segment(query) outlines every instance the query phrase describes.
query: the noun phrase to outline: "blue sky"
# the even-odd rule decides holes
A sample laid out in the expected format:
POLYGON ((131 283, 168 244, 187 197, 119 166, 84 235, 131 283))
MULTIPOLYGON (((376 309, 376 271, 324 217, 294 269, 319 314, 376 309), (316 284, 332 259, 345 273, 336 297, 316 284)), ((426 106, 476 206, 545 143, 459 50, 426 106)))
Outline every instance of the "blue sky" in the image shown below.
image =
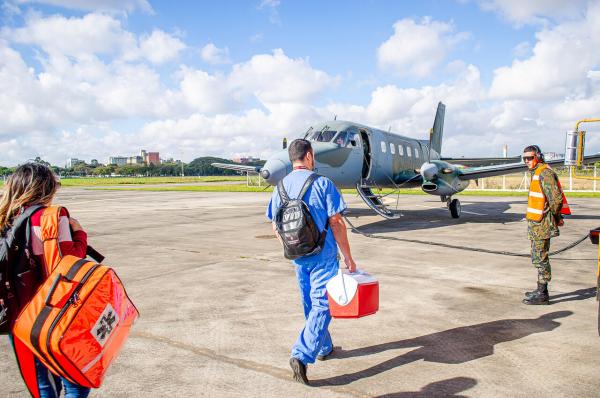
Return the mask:
MULTIPOLYGON (((498 156, 506 142, 513 154, 532 141, 548 151, 562 152, 565 132, 578 118, 600 116, 600 56, 589 50, 600 45, 600 5, 598 1, 533 0, 525 3, 514 0, 428 1, 296 1, 166 2, 139 0, 42 0, 8 0, 3 2, 0 35, 0 115, 6 122, 0 126, 0 164, 16 164, 39 155, 61 165, 70 157, 106 161, 110 155, 131 155, 143 148, 188 161, 207 154, 228 157, 242 154, 266 157, 280 146, 281 137, 294 137, 314 123, 334 116, 424 139, 432 123, 437 100, 447 104, 444 156, 498 156)), ((589 135, 588 150, 600 151, 600 133, 589 135)))

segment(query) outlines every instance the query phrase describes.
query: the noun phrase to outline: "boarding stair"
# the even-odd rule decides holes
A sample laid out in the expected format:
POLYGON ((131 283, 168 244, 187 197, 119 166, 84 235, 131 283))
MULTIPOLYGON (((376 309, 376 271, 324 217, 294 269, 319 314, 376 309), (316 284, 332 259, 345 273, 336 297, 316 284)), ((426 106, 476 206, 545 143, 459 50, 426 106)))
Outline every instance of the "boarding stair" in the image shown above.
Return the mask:
POLYGON ((377 194, 372 191, 373 186, 365 184, 361 182, 356 185, 357 191, 362 200, 374 211, 381 216, 387 219, 396 219, 400 217, 400 214, 391 210, 388 206, 384 204, 382 199, 388 195, 377 194))

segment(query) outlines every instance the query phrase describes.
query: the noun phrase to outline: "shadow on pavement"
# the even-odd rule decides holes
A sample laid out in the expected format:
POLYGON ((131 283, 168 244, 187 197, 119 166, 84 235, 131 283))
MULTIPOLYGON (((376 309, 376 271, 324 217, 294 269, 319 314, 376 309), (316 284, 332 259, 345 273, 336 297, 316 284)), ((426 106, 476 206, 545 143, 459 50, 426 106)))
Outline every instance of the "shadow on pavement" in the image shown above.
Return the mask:
POLYGON ((379 396, 377 398, 425 398, 438 397, 459 398, 466 397, 463 395, 457 395, 457 394, 465 391, 475 386, 477 382, 475 379, 467 377, 456 377, 450 379, 434 382, 427 385, 417 392, 404 392, 392 393, 379 396))
POLYGON ((595 286, 590 288, 576 290, 572 292, 567 293, 563 293, 555 295, 551 294, 550 297, 550 304, 556 304, 562 302, 572 301, 576 301, 588 299, 596 296, 596 292, 597 288, 595 286))
MULTIPOLYGON (((423 202, 427 206, 417 210, 406 210, 400 209, 401 217, 393 220, 379 219, 374 222, 362 225, 356 225, 362 231, 368 233, 408 231, 438 228, 462 224, 475 223, 495 223, 502 224, 522 221, 525 215, 521 213, 508 213, 511 202, 480 202, 462 203, 462 215, 457 219, 452 218, 448 210, 444 204, 437 202, 423 202)), ((359 220, 364 216, 370 217, 376 215, 372 210, 363 208, 352 208, 346 213, 352 222, 359 220)))
POLYGON ((332 359, 350 358, 371 355, 391 350, 411 348, 415 347, 416 349, 363 370, 330 378, 311 381, 311 386, 344 385, 366 378, 371 377, 395 368, 419 360, 448 364, 459 364, 485 357, 493 354, 495 345, 504 342, 520 339, 533 334, 551 331, 562 324, 554 320, 572 315, 572 311, 557 311, 532 319, 507 319, 456 328, 415 338, 386 343, 345 351, 336 352, 332 359))

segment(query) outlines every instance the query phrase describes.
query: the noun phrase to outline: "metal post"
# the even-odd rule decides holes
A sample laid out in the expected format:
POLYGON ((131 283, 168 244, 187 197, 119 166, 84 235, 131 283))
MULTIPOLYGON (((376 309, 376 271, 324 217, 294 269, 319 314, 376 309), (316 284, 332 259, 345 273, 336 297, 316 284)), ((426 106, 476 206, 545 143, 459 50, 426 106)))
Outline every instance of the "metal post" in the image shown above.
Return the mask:
POLYGON ((247 179, 246 177, 247 187, 251 186, 250 185, 249 176, 249 172, 246 172, 246 175, 247 179))
POLYGON ((570 166, 569 169, 569 191, 572 191, 573 189, 573 166, 570 166))
MULTIPOLYGON (((508 149, 508 145, 506 143, 503 147, 503 157, 506 158, 507 158, 508 149)), ((502 177, 503 180, 502 185, 502 189, 505 190, 506 190, 506 177, 504 174, 502 177)))
POLYGON ((594 174, 593 187, 593 191, 596 192, 597 175, 597 168, 595 162, 594 164, 594 174))
POLYGON ((482 178, 482 190, 485 190, 485 178, 482 178))

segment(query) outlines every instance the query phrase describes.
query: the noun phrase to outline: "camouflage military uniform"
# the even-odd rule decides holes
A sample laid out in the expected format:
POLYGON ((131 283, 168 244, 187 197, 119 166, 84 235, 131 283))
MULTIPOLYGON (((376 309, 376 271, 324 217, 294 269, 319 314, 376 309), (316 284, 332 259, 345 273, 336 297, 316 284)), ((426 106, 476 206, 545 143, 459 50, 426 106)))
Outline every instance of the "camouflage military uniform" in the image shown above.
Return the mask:
MULTIPOLYGON (((560 213, 562 206, 562 192, 558 185, 558 178, 553 170, 546 168, 540 175, 539 181, 546 200, 546 207, 544 216, 540 222, 528 220, 528 237, 531 241, 531 259, 533 264, 538 270, 538 282, 546 284, 551 280, 551 268, 548 255, 550 246, 550 238, 559 236, 559 229, 557 223, 562 217, 560 213)), ((533 176, 538 166, 530 171, 530 181, 533 176)))

